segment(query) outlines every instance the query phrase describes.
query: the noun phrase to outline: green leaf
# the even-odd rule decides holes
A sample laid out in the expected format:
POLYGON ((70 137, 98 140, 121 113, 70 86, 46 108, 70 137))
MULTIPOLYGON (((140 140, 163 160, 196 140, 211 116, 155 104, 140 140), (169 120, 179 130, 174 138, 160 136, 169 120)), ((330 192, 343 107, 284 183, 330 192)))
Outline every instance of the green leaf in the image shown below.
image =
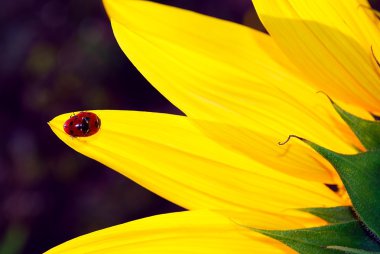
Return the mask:
POLYGON ((337 206, 339 207, 319 208, 306 208, 298 209, 298 210, 310 213, 320 218, 321 218, 330 223, 338 223, 351 221, 356 219, 353 212, 352 207, 348 206, 337 206))
POLYGON ((339 250, 341 251, 350 254, 380 254, 380 252, 367 251, 358 249, 351 248, 339 246, 329 246, 326 248, 331 249, 339 250))
POLYGON ((290 230, 281 231, 277 230, 251 229, 260 233, 280 241, 302 254, 336 254, 341 253, 341 250, 331 248, 331 246, 343 246, 341 247, 370 251, 380 251, 380 244, 367 235, 367 233, 360 224, 360 221, 352 221, 343 223, 333 224, 321 227, 290 230))
POLYGON ((380 234, 380 154, 380 150, 375 150, 353 155, 345 155, 336 153, 307 140, 301 138, 304 142, 308 144, 332 164, 340 176, 351 200, 354 208, 360 220, 379 238, 380 234))
POLYGON ((361 142, 366 149, 369 150, 380 149, 380 121, 371 121, 360 118, 344 110, 339 106, 330 98, 326 95, 329 99, 337 112, 342 118, 349 126, 361 142))

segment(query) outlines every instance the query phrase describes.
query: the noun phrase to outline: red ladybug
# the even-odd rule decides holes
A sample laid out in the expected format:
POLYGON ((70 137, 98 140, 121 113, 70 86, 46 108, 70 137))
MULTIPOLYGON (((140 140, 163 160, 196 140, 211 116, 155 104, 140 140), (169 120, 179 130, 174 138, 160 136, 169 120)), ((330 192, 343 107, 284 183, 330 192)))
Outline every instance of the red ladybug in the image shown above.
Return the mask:
POLYGON ((64 123, 63 128, 66 133, 73 137, 87 137, 93 135, 99 131, 101 125, 101 121, 99 117, 95 114, 90 112, 81 112, 76 115, 75 114, 73 115, 64 123))

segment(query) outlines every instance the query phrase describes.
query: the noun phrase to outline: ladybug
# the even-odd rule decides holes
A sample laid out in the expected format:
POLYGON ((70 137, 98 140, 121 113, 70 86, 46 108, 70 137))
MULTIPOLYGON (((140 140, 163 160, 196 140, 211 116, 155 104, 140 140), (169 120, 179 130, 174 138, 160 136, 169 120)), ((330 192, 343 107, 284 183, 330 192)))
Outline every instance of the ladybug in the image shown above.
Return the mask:
POLYGON ((65 123, 64 122, 63 128, 65 132, 69 135, 73 137, 86 137, 91 136, 98 132, 100 128, 101 124, 101 120, 100 119, 96 114, 89 112, 81 112, 75 115, 74 113, 65 123))

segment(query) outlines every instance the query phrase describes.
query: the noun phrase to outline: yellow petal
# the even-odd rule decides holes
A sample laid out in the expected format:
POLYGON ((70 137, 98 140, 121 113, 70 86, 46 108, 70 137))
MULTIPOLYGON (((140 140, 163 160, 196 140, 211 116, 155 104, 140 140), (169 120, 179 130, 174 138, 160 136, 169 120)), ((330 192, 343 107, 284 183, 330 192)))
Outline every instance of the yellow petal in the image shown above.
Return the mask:
POLYGON ((221 209, 243 211, 247 211, 258 208, 268 211, 289 208, 331 206, 341 205, 343 201, 323 184, 317 182, 312 183, 283 174, 258 163, 236 152, 229 150, 208 138, 185 117, 165 114, 124 111, 93 111, 99 116, 102 122, 101 130, 96 135, 86 138, 72 138, 64 132, 62 126, 65 120, 69 118, 70 114, 61 115, 53 119, 49 124, 57 136, 68 145, 77 151, 102 163, 130 178, 145 187, 169 200, 189 209, 221 209))
POLYGON ((308 213, 297 210, 289 209, 273 212, 264 211, 257 210, 253 210, 248 213, 232 211, 222 210, 215 210, 213 211, 228 218, 232 221, 240 225, 247 227, 268 229, 275 230, 279 229, 280 230, 294 229, 312 227, 317 227, 322 226, 327 224, 327 222, 318 217, 315 216, 308 213))
POLYGON ((215 122, 200 120, 193 120, 209 137, 224 145, 228 148, 233 149, 245 154, 249 157, 263 164, 287 174, 310 181, 317 181, 323 183, 334 184, 341 183, 335 169, 325 159, 302 142, 296 140, 292 140, 285 145, 279 145, 279 141, 284 141, 286 137, 281 140, 277 137, 269 136, 238 126, 230 124, 222 124, 215 122))
MULTIPOLYGON (((263 253, 273 254, 288 253, 296 253, 296 252, 276 241, 255 233, 248 229, 240 226, 228 218, 209 211, 192 211, 167 214, 145 218, 98 231, 79 237, 56 247, 46 252, 46 254, 65 254, 102 253, 113 254, 126 253, 131 254, 152 253, 175 254, 182 253, 205 254, 212 254, 263 253)), ((264 216, 260 218, 257 226, 267 227, 269 225, 292 224, 280 218, 273 222, 273 216, 264 216)))
POLYGON ((308 0, 279 0, 273 1, 253 0, 254 5, 264 25, 279 46, 292 62, 304 73, 305 77, 310 79, 318 90, 323 90, 332 97, 339 98, 349 103, 354 103, 373 112, 380 112, 380 94, 379 77, 376 73, 372 59, 371 46, 378 45, 380 32, 373 21, 373 15, 369 15, 370 10, 360 5, 366 2, 354 0, 336 1, 322 0, 318 1, 308 0))
MULTIPOLYGON (((244 127, 272 138, 265 144, 267 147, 276 146, 277 142, 284 139, 290 134, 295 134, 314 141, 333 150, 344 153, 352 153, 356 151, 353 146, 351 131, 341 121, 327 100, 310 88, 308 84, 297 76, 301 76, 286 59, 268 36, 243 26, 182 10, 145 1, 128 1, 108 0, 104 2, 112 23, 115 35, 122 49, 147 79, 162 93, 189 116, 193 118, 217 121, 244 127)), ((316 152, 307 149, 304 156, 293 162, 295 167, 302 168, 312 163, 311 167, 303 169, 312 171, 316 169, 325 176, 320 175, 314 179, 331 182, 331 175, 325 174, 318 161, 311 160, 316 152), (301 160, 308 157, 306 161, 301 160)), ((309 179, 313 178, 314 173, 310 172, 309 179)), ((282 170, 282 166, 276 169, 282 170)))

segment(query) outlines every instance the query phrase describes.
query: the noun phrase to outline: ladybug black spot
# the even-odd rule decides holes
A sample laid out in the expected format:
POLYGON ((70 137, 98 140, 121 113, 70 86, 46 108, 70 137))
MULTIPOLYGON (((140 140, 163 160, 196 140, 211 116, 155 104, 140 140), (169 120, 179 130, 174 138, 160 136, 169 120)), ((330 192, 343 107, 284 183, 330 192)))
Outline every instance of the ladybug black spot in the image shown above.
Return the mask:
POLYGON ((98 117, 95 123, 96 128, 99 129, 101 125, 101 122, 99 118, 98 117))
POLYGON ((72 120, 69 124, 71 127, 73 125, 73 121, 72 120))
POLYGON ((82 121, 82 123, 85 122, 88 124, 90 122, 90 118, 88 117, 84 117, 82 121))
POLYGON ((90 119, 86 117, 82 120, 81 124, 76 125, 77 129, 79 129, 82 133, 86 134, 88 133, 90 129, 89 128, 89 121, 90 119))

